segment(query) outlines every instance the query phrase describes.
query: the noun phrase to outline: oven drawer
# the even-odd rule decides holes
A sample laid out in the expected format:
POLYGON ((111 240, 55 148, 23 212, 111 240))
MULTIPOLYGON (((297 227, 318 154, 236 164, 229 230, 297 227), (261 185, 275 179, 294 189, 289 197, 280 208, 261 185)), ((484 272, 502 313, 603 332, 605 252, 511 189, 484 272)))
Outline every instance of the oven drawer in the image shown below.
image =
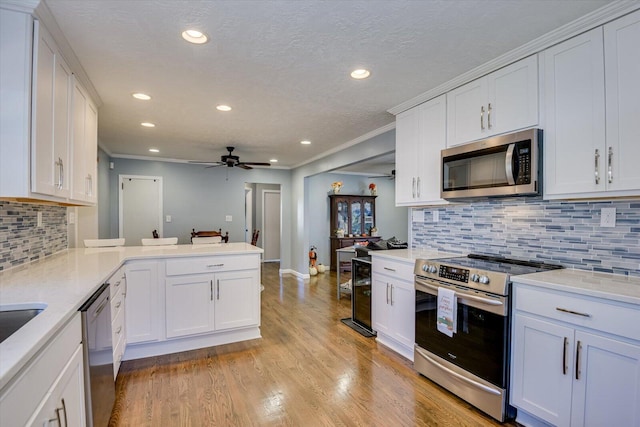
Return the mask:
POLYGON ((539 288, 514 282, 514 306, 516 310, 527 312, 552 319, 601 331, 636 340, 640 340, 640 329, 638 325, 640 321, 640 310, 624 303, 604 300, 582 295, 543 288, 539 288))
POLYGON ((414 278, 414 262, 406 263, 399 261, 391 260, 387 258, 379 257, 372 254, 372 269, 374 274, 382 274, 400 278, 413 282, 414 278))

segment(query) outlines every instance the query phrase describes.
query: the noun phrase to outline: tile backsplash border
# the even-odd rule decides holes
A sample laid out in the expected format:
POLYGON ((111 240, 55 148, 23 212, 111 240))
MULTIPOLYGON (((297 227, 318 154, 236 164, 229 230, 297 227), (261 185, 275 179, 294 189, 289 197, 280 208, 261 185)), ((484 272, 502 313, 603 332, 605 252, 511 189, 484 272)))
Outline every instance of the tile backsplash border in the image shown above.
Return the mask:
POLYGON ((413 209, 424 214, 424 221, 411 221, 412 248, 435 249, 459 253, 478 253, 560 264, 565 267, 640 277, 640 201, 591 201, 583 202, 545 201, 541 197, 529 198, 514 198, 492 199, 467 203, 413 209), (602 208, 616 208, 616 226, 612 228, 600 227, 600 213, 602 208), (439 221, 433 222, 433 211, 438 211, 439 221))
POLYGON ((0 271, 42 258, 68 248, 67 211, 67 207, 0 201, 0 271), (37 227, 37 212, 42 212, 43 226, 37 227))

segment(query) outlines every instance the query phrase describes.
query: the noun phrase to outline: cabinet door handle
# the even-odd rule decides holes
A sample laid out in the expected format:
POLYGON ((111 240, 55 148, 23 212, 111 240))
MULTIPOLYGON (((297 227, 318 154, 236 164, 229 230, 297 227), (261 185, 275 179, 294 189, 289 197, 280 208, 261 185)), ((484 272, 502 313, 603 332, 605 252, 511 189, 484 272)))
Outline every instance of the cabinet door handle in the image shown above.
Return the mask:
POLYGON ((417 196, 419 199, 421 192, 421 182, 420 177, 417 177, 417 196))
POLYGON ((87 183, 87 193, 86 193, 88 196, 92 196, 93 194, 93 184, 92 175, 88 173, 86 181, 87 183))
POLYGON ((383 267, 385 270, 394 272, 397 270, 387 267, 383 267))
POLYGON ((488 125, 488 129, 490 129, 492 128, 491 121, 491 116, 492 108, 491 103, 488 103, 487 121, 488 125))
POLYGON ((575 379, 578 380, 580 379, 580 365, 581 347, 582 349, 581 341, 578 341, 577 343, 576 356, 575 379))
POLYGON ((116 304, 116 308, 115 306, 116 309, 120 307, 122 302, 120 301, 119 300, 116 304))
POLYGON ((122 330, 122 326, 121 326, 116 330, 116 334, 118 335, 120 334, 122 330))
POLYGON ((413 177, 412 184, 412 197, 415 198, 416 196, 416 179, 417 178, 413 177))
POLYGON ((613 179, 612 172, 612 166, 613 148, 611 147, 609 147, 608 154, 608 182, 611 183, 612 183, 613 179))
POLYGON ((67 415, 66 410, 66 405, 64 399, 63 397, 61 400, 62 404, 62 408, 55 408, 56 418, 54 419, 49 420, 49 422, 53 421, 57 421, 59 427, 62 427, 62 420, 60 416, 60 412, 62 411, 64 415, 65 427, 68 427, 67 415))
POLYGON ((595 149, 594 162, 595 160, 595 184, 599 184, 600 180, 599 171, 599 156, 600 158, 599 150, 597 149, 595 149))
POLYGON ((210 280, 210 300, 213 301, 213 280, 210 280))
POLYGON ((393 291, 394 287, 391 283, 390 290, 391 288, 390 297, 390 305, 393 306, 393 291))
POLYGON ((568 367, 567 364, 567 356, 568 342, 568 338, 564 336, 563 352, 562 369, 563 375, 566 375, 568 367))
POLYGON ((222 264, 209 264, 205 267, 209 268, 222 267, 224 266, 224 263, 220 263, 222 264))
POLYGON ((484 106, 481 106, 480 113, 480 120, 481 130, 483 130, 485 129, 484 124, 484 106))
POLYGON ((220 300, 220 286, 219 279, 217 279, 217 300, 220 300))
POLYGON ((386 303, 389 304, 389 285, 387 282, 386 287, 386 303))
POLYGON ((556 310, 562 312, 566 313, 580 316, 590 318, 591 316, 590 314, 586 313, 578 312, 571 310, 559 307, 556 307, 556 310))

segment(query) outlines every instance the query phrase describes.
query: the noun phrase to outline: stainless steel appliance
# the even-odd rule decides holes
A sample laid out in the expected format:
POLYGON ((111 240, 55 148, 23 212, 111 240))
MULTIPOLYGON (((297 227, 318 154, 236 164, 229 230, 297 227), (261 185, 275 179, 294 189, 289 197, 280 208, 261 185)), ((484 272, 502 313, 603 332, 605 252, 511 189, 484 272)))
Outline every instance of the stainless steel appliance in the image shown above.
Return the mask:
POLYGON ((508 394, 511 302, 509 296, 512 276, 563 267, 553 265, 477 255, 435 260, 416 260, 415 266, 416 310, 414 367, 417 371, 498 420, 502 421, 515 415, 515 409, 508 405, 508 394), (439 288, 454 290, 456 299, 457 325, 452 337, 440 332, 437 327, 439 288))
POLYGON ((530 129, 515 133, 498 136, 484 140, 447 149, 441 151, 442 165, 442 180, 441 197, 445 199, 460 199, 493 196, 510 196, 537 195, 541 194, 541 153, 542 131, 538 129, 530 129))
POLYGON ((372 294, 371 290, 372 282, 372 271, 371 256, 352 258, 352 321, 366 330, 369 334, 373 334, 371 317, 372 299, 372 294))
POLYGON ((100 427, 108 425, 115 400, 115 389, 111 322, 110 289, 109 284, 105 282, 81 308, 84 360, 85 395, 87 426, 93 426, 100 427))

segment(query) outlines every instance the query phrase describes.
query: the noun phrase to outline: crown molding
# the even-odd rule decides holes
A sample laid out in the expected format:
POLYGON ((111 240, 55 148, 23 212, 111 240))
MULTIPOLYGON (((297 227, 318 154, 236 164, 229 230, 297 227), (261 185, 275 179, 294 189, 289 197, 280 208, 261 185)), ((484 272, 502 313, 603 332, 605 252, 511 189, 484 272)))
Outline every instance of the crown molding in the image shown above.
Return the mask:
POLYGON ((0 8, 21 12, 25 13, 32 14, 37 7, 41 0, 0 0, 0 8))
POLYGON ((640 1, 617 0, 541 36, 525 44, 479 66, 447 82, 402 103, 388 110, 389 113, 396 115, 467 83, 513 63, 528 56, 535 54, 554 45, 639 9, 640 9, 640 1))

